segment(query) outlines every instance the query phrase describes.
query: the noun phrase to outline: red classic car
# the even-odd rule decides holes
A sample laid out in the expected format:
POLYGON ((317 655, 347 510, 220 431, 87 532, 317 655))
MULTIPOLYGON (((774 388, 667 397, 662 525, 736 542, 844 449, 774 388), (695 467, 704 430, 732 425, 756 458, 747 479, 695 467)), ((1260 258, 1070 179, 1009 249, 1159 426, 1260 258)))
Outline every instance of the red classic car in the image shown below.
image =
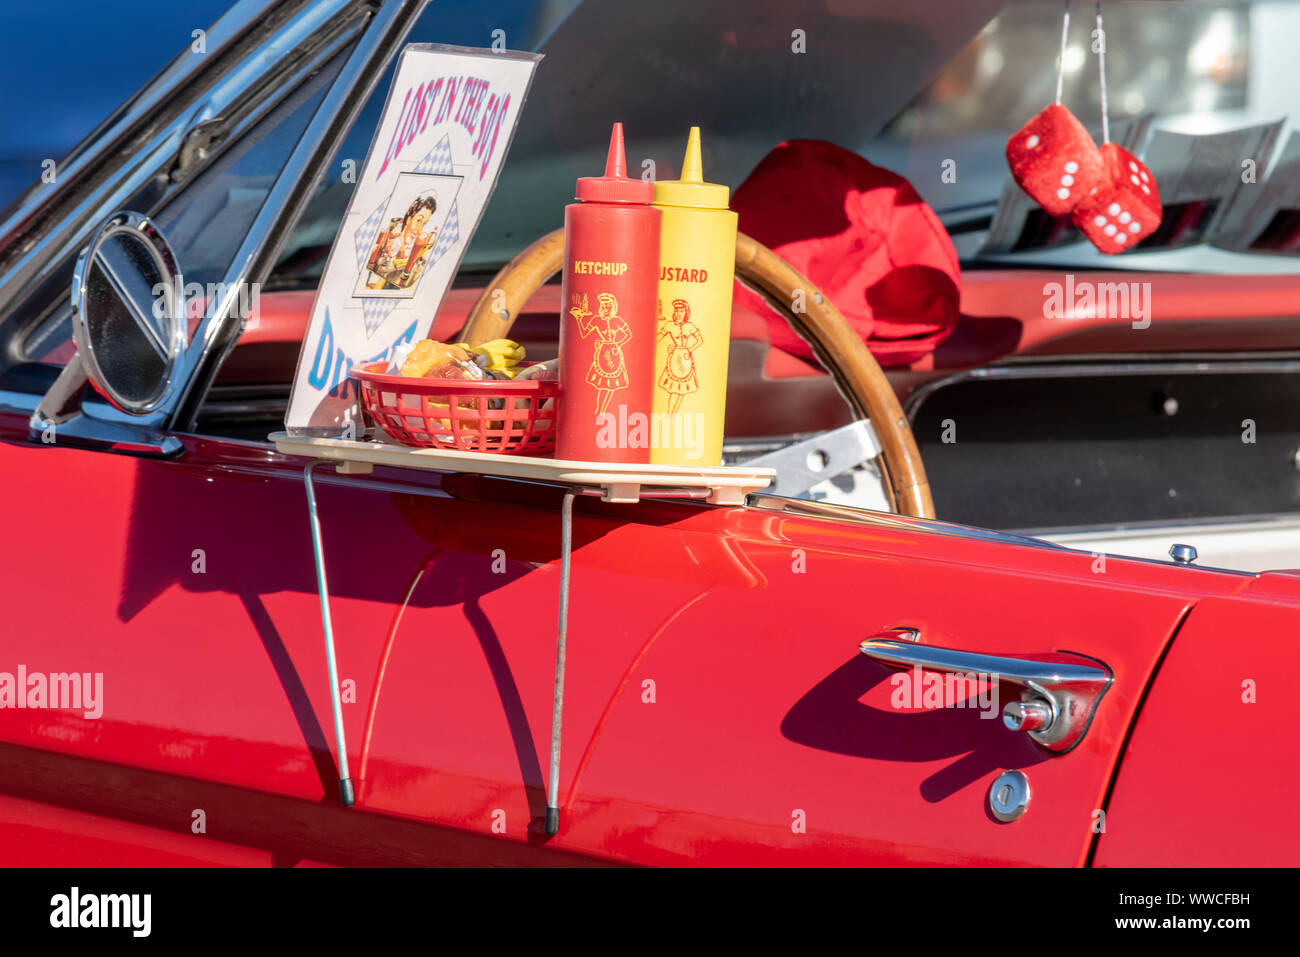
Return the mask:
MULTIPOLYGON (((0 864, 986 864, 1075 866, 1294 863, 1300 855, 1296 762, 1279 746, 1297 730, 1284 679, 1300 665, 1300 572, 1262 569, 1296 562, 1298 279, 1284 256, 1183 264, 1174 253, 1132 251, 1090 281, 1149 281, 1159 309, 1140 332, 1127 316, 1048 317, 1043 286, 1104 263, 1073 248, 986 253, 967 240, 992 230, 1005 136, 1039 107, 1009 101, 1029 88, 1005 53, 1046 30, 1028 5, 857 2, 502 5, 396 0, 242 0, 208 30, 206 55, 182 54, 6 212, 0 225, 0 453, 7 494, 0 576, 0 864), (673 156, 690 122, 712 135, 716 177, 733 185, 782 138, 833 138, 911 176, 954 236, 964 267, 960 323, 934 351, 883 371, 831 302, 797 321, 831 373, 773 345, 764 313, 736 307, 728 404, 727 460, 775 464, 779 487, 735 503, 575 500, 558 830, 546 827, 564 486, 467 472, 320 468, 315 477, 355 807, 344 806, 301 459, 273 447, 317 280, 351 187, 341 172, 366 149, 396 51, 409 39, 488 46, 501 28, 509 46, 546 52, 498 190, 431 335, 445 340, 475 321, 499 267, 533 242, 536 295, 518 310, 511 333, 539 359, 554 350, 557 300, 545 238, 615 118, 646 156, 673 156), (140 308, 139 284, 180 274, 205 289, 164 317, 140 308), (960 186, 980 200, 942 202, 941 160, 966 129, 960 186), (1214 567, 1116 555, 1165 549, 1196 543, 1214 567), (1248 811, 1205 816, 1226 781, 1246 789, 1248 811), (78 262, 91 237, 118 245, 114 269, 78 262), (824 52, 795 59, 792 30, 824 52), (1241 419, 1253 420, 1259 441, 1243 445, 1241 419)), ((1277 6, 1259 3, 1159 13, 1168 36, 1233 47, 1277 6)), ((1240 107, 1241 77, 1214 57, 1171 61, 1160 81, 1199 91, 1197 109, 1240 107)), ((1140 110, 1151 73, 1134 64, 1113 99, 1140 110)), ((752 240, 737 258, 780 270, 752 240)), ((1148 4, 1113 4, 1136 25, 1148 4)))

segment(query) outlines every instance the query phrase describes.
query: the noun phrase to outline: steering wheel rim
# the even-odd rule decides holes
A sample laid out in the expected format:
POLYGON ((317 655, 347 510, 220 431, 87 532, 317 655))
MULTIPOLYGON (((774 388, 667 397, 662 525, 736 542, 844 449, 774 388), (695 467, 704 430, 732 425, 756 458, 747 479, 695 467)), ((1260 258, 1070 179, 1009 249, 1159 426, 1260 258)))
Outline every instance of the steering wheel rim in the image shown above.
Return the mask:
MULTIPOLYGON (((742 232, 736 239, 736 276, 763 296, 812 347, 815 356, 829 372, 857 419, 870 419, 882 448, 881 463, 894 512, 924 518, 935 518, 930 489, 912 429, 880 365, 855 330, 832 303, 816 286, 776 253, 742 232), (802 313, 794 310, 797 292, 802 292, 802 313)), ((472 308, 459 340, 475 344, 507 336, 519 311, 538 289, 562 270, 564 250, 564 229, 558 229, 533 242, 498 272, 472 308)))

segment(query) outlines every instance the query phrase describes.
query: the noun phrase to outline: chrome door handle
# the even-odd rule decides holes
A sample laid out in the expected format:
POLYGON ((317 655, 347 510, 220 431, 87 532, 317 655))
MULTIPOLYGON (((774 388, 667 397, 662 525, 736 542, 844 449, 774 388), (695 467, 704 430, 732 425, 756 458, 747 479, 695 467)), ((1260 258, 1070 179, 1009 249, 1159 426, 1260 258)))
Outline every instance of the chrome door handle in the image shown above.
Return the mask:
POLYGON ((1098 704, 1114 679, 1111 670, 1104 662, 1071 653, 1016 658, 988 655, 920 644, 920 632, 914 628, 894 628, 869 637, 858 646, 863 654, 890 667, 905 669, 917 667, 923 670, 1013 686, 1020 690, 1020 700, 1006 704, 1002 716, 1007 729, 1027 732, 1030 738, 1050 752, 1065 753, 1078 744, 1088 730, 1098 704))

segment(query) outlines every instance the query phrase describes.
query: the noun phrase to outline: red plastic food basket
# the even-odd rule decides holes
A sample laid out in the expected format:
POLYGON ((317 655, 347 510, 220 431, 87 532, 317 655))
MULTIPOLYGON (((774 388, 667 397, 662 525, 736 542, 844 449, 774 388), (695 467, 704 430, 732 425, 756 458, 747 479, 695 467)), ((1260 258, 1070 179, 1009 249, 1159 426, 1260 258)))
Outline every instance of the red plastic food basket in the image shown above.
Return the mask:
POLYGON ((501 380, 466 381, 408 377, 385 374, 386 364, 378 361, 352 370, 350 375, 359 384, 364 411, 388 436, 405 445, 495 453, 540 455, 552 452, 555 444, 556 408, 559 382, 536 380, 513 381, 501 380))

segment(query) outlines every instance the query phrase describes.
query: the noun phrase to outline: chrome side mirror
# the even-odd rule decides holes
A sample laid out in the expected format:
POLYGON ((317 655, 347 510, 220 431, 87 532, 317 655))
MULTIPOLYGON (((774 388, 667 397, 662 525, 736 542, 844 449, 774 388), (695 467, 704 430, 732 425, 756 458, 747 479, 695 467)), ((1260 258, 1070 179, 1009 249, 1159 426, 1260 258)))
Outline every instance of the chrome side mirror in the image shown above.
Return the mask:
POLYGON ((146 415, 162 406, 174 388, 178 362, 184 351, 188 332, 183 309, 183 281, 172 249, 156 226, 141 214, 125 211, 112 215, 101 225, 78 259, 72 288, 73 336, 86 375, 96 390, 121 411, 136 415, 146 415))
POLYGON ((43 397, 28 425, 31 441, 103 448, 145 455, 173 455, 181 449, 177 439, 154 432, 149 424, 139 428, 82 415, 82 399, 88 382, 116 408, 132 416, 146 416, 161 409, 173 396, 188 338, 182 277, 173 251, 160 231, 145 215, 122 210, 105 219, 77 260, 72 287, 72 332, 77 351, 43 397))

